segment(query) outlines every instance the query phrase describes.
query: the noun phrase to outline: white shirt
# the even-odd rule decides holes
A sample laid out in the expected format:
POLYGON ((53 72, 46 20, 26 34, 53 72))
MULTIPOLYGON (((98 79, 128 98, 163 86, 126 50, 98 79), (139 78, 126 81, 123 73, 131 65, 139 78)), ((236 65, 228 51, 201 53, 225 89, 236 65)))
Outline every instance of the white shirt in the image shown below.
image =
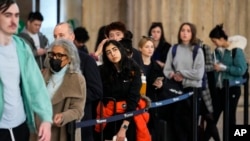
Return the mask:
POLYGON ((28 31, 27 32, 29 35, 33 40, 36 48, 39 49, 40 47, 40 42, 39 37, 37 33, 35 34, 33 34, 28 31))
POLYGON ((20 84, 20 71, 17 53, 16 50, 16 46, 14 41, 13 38, 11 43, 5 46, 0 46, 0 81, 2 82, 3 86, 3 92, 4 106, 2 118, 0 120, 0 128, 5 128, 5 129, 9 128, 13 128, 18 126, 23 123, 26 119, 23 103, 21 95, 20 84))

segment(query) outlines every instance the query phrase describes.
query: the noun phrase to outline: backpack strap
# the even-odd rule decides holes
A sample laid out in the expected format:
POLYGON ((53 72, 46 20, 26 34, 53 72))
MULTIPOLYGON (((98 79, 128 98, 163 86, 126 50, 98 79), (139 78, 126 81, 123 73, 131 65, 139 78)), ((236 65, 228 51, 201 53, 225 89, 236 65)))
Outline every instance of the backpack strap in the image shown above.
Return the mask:
MULTIPOLYGON (((198 53, 198 49, 201 47, 199 45, 195 45, 193 49, 193 56, 192 54, 193 58, 193 62, 194 62, 196 57, 198 53)), ((173 57, 173 60, 176 55, 178 44, 175 44, 172 49, 172 59, 173 57)), ((172 65, 171 63, 173 69, 175 70, 173 63, 172 61, 172 65)))
MULTIPOLYGON (((178 44, 175 44, 172 49, 172 57, 174 60, 175 55, 176 57, 177 48, 178 44)), ((174 66, 173 63, 173 59, 171 65, 171 66, 174 71, 176 71, 174 66)))
MULTIPOLYGON (((198 53, 198 49, 201 47, 199 45, 195 45, 193 49, 193 61, 194 61, 198 53)), ((175 44, 172 49, 172 57, 173 59, 176 55, 177 49, 178 44, 175 44)))
POLYGON ((193 61, 195 61, 195 59, 198 53, 198 49, 201 47, 199 45, 195 45, 193 49, 193 61))
POLYGON ((235 49, 232 49, 232 58, 234 59, 236 54, 237 48, 233 48, 235 49))
MULTIPOLYGON (((242 77, 247 79, 248 82, 249 77, 248 68, 249 64, 247 62, 247 68, 245 72, 242 77)), ((236 55, 237 49, 238 48, 234 48, 233 50, 232 48, 232 58, 234 59, 236 55)))
POLYGON ((175 44, 172 49, 172 56, 173 60, 176 55, 177 48, 178 44, 175 44))

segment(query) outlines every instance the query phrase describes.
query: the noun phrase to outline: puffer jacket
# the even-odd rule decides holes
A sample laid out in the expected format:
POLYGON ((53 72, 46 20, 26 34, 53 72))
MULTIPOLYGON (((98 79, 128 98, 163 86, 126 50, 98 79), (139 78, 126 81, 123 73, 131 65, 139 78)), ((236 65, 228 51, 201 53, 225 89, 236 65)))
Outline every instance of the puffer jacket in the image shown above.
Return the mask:
MULTIPOLYGON (((151 141, 151 136, 147 127, 147 124, 149 120, 149 113, 147 112, 142 113, 144 114, 140 114, 133 117, 134 120, 136 125, 136 137, 137 141, 151 141)), ((97 118, 98 120, 101 116, 101 112, 103 118, 106 118, 112 116, 114 113, 114 103, 113 101, 109 101, 106 106, 102 106, 102 113, 101 111, 101 103, 98 104, 97 109, 97 118)), ((150 103, 151 103, 150 99, 145 96, 141 96, 140 101, 139 99, 138 105, 136 109, 138 110, 150 107, 150 103)), ((116 102, 116 113, 119 114, 125 113, 126 101, 118 101, 120 102, 116 102)), ((101 124, 97 124, 95 127, 95 131, 100 132, 101 132, 101 127, 104 128, 106 124, 107 123, 103 123, 101 124)))

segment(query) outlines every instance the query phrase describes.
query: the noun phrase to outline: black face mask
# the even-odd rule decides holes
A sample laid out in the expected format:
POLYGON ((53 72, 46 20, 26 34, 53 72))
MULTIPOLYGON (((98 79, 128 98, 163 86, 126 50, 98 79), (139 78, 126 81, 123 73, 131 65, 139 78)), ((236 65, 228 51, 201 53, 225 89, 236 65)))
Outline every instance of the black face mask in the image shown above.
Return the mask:
POLYGON ((52 70, 55 72, 59 72, 62 68, 61 66, 62 60, 58 59, 55 59, 51 58, 49 62, 52 70))

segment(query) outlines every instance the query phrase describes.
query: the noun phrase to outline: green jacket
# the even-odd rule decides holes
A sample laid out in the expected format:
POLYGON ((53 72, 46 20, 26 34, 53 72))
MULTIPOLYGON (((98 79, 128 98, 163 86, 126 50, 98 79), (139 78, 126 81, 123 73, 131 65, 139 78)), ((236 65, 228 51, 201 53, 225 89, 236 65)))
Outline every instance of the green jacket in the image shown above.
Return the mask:
POLYGON ((246 60, 244 56, 243 50, 239 48, 237 48, 236 53, 234 57, 232 57, 232 50, 225 49, 224 54, 223 56, 220 51, 217 49, 215 50, 216 58, 217 60, 227 66, 227 69, 224 71, 219 72, 215 72, 215 77, 217 81, 218 79, 218 77, 221 72, 221 76, 222 80, 226 79, 231 80, 240 80, 244 79, 242 77, 244 73, 245 73, 247 68, 247 64, 246 60))
MULTIPOLYGON (((27 119, 27 123, 29 127, 31 132, 35 132, 36 130, 34 117, 34 113, 39 116, 39 118, 43 121, 52 122, 52 108, 51 101, 49 97, 45 82, 41 74, 41 72, 37 65, 33 55, 30 48, 23 40, 18 37, 14 35, 13 38, 16 44, 16 48, 19 61, 19 65, 21 73, 21 85, 20 83, 22 97, 23 99, 24 106, 27 119)), ((0 119, 1 119, 3 112, 4 103, 3 92, 3 85, 0 77, 0 119)))

